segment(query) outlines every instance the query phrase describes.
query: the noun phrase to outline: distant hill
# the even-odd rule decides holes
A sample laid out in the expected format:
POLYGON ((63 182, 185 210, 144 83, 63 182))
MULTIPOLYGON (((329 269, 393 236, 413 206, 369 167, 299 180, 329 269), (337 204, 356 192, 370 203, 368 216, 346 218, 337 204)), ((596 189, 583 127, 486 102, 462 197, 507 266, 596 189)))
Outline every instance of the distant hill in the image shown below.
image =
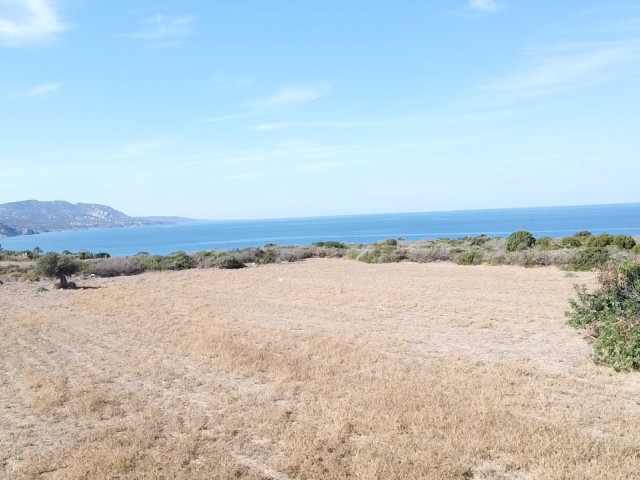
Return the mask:
POLYGON ((0 237, 38 233, 50 231, 73 230, 93 228, 121 227, 158 224, 163 222, 141 218, 131 217, 110 207, 97 204, 73 204, 62 201, 46 201, 28 200, 16 202, 0 204, 0 237))
POLYGON ((31 233, 27 231, 25 232, 24 232, 15 228, 10 227, 6 225, 0 223, 0 237, 4 237, 22 235, 20 234, 31 233))

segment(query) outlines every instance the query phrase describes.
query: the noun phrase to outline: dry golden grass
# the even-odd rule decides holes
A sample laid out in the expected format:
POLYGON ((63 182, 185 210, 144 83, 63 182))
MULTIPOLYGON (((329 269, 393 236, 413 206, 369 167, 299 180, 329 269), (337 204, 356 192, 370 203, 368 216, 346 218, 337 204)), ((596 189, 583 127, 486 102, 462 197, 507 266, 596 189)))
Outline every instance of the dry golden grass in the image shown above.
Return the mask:
POLYGON ((0 477, 62 479, 90 478, 149 479, 172 478, 325 479, 534 479, 637 478, 640 467, 640 377, 591 365, 584 335, 566 326, 563 314, 574 283, 592 283, 592 273, 570 277, 555 268, 463 267, 450 264, 401 264, 371 265, 343 260, 314 260, 296 264, 273 265, 236 271, 194 270, 90 281, 96 290, 36 292, 34 284, 0 285, 0 477))

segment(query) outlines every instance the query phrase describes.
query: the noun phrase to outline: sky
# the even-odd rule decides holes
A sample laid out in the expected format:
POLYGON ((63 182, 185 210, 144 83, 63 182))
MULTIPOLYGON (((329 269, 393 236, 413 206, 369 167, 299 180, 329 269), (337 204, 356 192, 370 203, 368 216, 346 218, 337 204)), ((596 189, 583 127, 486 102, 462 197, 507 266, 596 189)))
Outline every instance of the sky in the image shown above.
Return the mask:
POLYGON ((404 0, 400 1, 362 0, 0 0, 0 203, 31 199, 106 204, 131 215, 176 215, 206 219, 267 218, 639 202, 640 167, 640 4, 635 0, 404 0))

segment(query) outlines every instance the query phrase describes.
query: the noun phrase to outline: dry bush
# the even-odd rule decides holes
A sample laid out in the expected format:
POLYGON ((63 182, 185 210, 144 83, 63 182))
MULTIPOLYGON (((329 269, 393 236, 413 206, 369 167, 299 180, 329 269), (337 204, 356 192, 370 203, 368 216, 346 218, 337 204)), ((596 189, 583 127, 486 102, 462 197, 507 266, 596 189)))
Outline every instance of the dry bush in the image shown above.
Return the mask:
POLYGON ((313 257, 313 252, 310 247, 283 247, 279 249, 279 260, 285 262, 295 262, 303 260, 309 258, 313 257))
POLYGON ((524 250, 509 252, 504 257, 504 263, 510 265, 514 265, 527 267, 544 266, 561 265, 565 263, 571 254, 566 250, 542 250, 530 249, 528 250, 524 250))
POLYGON ((309 247, 310 251, 313 258, 341 258, 347 256, 349 252, 349 248, 341 248, 322 246, 313 245, 309 247))
POLYGON ((88 267, 88 273, 101 277, 112 277, 124 275, 136 275, 141 273, 145 270, 136 257, 112 257, 96 260, 91 262, 88 267))
POLYGON ((410 245, 407 250, 406 257, 409 261, 420 263, 427 263, 441 261, 448 261, 453 262, 461 252, 460 248, 444 243, 433 243, 423 246, 415 245, 410 245))

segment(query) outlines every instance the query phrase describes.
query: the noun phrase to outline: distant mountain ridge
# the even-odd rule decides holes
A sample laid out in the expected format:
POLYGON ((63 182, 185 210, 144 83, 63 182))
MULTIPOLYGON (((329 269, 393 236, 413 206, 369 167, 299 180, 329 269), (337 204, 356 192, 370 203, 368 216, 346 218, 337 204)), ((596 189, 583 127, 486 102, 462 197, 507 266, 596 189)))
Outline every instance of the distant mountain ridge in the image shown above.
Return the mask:
POLYGON ((23 201, 0 204, 0 237, 27 234, 32 234, 50 231, 73 230, 95 228, 122 227, 159 224, 163 222, 129 216, 108 206, 97 204, 71 203, 63 201, 46 201, 28 200, 23 201))

